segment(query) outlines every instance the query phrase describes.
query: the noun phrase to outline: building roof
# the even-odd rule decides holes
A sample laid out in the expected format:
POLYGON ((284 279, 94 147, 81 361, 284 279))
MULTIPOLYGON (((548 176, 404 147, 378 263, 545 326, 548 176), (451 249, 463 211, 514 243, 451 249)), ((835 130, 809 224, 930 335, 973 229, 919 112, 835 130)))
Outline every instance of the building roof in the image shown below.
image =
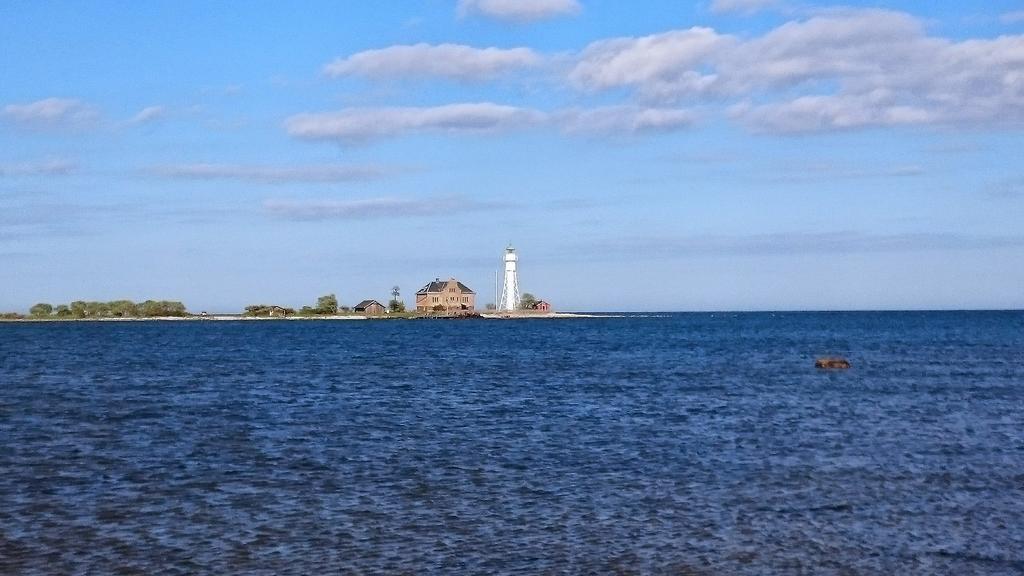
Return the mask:
POLYGON ((449 282, 455 282, 460 292, 464 294, 475 294, 475 292, 462 283, 453 278, 447 281, 442 281, 438 279, 429 283, 418 291, 416 294, 420 295, 432 293, 442 293, 449 282))
POLYGON ((384 306, 377 301, 372 299, 370 300, 365 300, 354 306, 354 310, 358 311, 359 310, 366 309, 374 304, 378 305, 382 307, 384 306))

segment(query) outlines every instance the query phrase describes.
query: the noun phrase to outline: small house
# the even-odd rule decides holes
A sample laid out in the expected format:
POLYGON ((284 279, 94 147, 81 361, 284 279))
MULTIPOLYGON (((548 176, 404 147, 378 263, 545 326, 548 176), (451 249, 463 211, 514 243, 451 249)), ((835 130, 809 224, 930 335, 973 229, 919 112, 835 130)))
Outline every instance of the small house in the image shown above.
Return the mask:
POLYGON ((281 306, 273 305, 268 307, 267 308, 268 312, 268 316, 274 317, 275 316, 288 316, 289 312, 295 312, 293 311, 281 306))
POLYGON ((369 315, 380 315, 385 313, 386 309, 382 304, 375 300, 364 300, 358 304, 353 308, 354 312, 369 315))
POLYGON ((541 300, 537 301, 533 307, 534 310, 549 312, 551 309, 551 304, 545 301, 541 300))

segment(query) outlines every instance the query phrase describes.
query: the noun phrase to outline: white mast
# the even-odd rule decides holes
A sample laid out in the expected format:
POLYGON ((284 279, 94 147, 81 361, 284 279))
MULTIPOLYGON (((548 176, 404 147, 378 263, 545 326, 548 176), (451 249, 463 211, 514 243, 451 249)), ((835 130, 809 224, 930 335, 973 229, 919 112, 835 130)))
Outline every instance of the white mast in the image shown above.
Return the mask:
POLYGON ((504 260, 505 267, 503 288, 501 297, 498 307, 499 310, 508 311, 515 311, 519 309, 520 303, 520 296, 517 275, 517 256, 514 248, 510 245, 505 249, 504 260))

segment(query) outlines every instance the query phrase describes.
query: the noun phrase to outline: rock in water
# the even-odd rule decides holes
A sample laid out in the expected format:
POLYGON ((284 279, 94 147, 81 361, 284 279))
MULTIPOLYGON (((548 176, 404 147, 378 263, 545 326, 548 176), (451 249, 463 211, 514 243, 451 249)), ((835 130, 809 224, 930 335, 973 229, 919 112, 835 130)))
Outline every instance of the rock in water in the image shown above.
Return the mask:
POLYGON ((827 358, 820 358, 815 361, 815 367, 821 369, 849 369, 851 366, 847 359, 839 357, 829 357, 827 358))

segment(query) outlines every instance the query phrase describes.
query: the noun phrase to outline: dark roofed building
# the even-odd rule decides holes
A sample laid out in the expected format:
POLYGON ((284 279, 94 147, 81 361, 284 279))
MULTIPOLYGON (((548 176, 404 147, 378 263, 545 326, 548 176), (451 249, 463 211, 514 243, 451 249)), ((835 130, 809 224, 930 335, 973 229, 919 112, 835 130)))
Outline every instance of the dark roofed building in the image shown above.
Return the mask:
POLYGON ((358 313, 363 313, 369 315, 377 315, 384 314, 386 310, 384 306, 375 300, 364 300, 355 306, 353 310, 358 313))
POLYGON ((416 292, 416 311, 432 311, 436 310, 453 311, 471 311, 475 309, 475 292, 462 283, 451 277, 449 280, 443 281, 436 279, 416 292))

